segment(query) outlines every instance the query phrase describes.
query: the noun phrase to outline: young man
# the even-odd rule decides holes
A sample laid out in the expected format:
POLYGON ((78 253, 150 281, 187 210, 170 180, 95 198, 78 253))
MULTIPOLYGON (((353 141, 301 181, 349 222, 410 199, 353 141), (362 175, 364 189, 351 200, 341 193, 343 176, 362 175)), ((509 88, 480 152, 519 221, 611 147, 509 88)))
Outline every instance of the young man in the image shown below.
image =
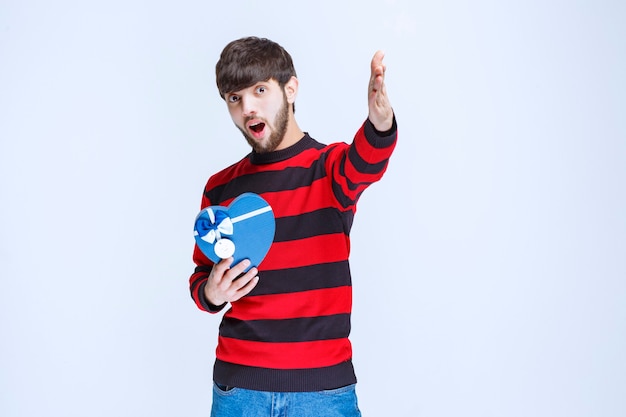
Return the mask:
POLYGON ((300 129, 294 117, 298 81, 291 57, 281 46, 267 39, 248 37, 231 42, 224 49, 216 66, 217 86, 233 121, 252 148, 252 152, 238 162, 212 176, 205 187, 201 207, 225 205, 244 192, 258 193, 270 204, 276 219, 276 230, 273 244, 262 264, 249 269, 248 260, 233 265, 233 257, 214 264, 195 247, 194 260, 197 266, 190 278, 190 294, 200 309, 214 313, 231 304, 221 322, 214 368, 213 417, 286 415, 293 416, 360 416, 354 389, 356 379, 351 360, 352 354, 349 338, 352 297, 348 258, 350 247, 349 235, 359 197, 365 188, 382 177, 396 142, 397 135, 394 114, 386 94, 382 51, 377 52, 372 59, 368 95, 369 115, 357 132, 351 145, 345 143, 321 144, 300 129))

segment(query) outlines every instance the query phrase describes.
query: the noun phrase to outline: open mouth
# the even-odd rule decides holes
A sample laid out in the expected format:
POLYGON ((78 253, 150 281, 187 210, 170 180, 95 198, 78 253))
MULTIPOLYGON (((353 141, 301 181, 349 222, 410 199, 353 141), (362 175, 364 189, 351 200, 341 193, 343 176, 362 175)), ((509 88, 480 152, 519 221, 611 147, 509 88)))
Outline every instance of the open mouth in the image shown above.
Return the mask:
POLYGON ((249 126, 250 130, 251 130, 256 133, 261 133, 263 130, 265 126, 265 123, 261 122, 254 124, 252 124, 249 126))
POLYGON ((257 119, 255 120, 251 120, 247 123, 247 127, 249 131, 251 136, 256 139, 260 139, 264 137, 265 133, 266 123, 260 120, 261 119, 257 119))

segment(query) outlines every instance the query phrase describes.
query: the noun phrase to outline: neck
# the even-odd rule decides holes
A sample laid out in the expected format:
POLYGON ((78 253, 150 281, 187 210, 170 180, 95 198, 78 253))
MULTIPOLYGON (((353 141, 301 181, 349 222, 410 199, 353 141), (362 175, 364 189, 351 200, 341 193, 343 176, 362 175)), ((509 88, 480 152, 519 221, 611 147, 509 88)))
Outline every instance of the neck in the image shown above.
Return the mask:
POLYGON ((299 141, 304 136, 304 132, 300 129, 295 119, 293 112, 290 109, 290 115, 287 130, 279 146, 274 150, 281 150, 289 147, 293 145, 299 141))

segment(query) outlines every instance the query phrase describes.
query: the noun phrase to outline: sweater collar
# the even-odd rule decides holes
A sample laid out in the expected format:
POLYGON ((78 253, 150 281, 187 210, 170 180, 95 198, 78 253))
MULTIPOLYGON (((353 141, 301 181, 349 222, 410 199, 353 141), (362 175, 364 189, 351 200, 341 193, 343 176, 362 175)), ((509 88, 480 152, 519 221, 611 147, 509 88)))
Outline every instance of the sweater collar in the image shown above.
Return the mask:
POLYGON ((315 141, 305 132, 303 137, 299 141, 287 148, 280 150, 267 153, 258 153, 253 150, 248 156, 249 159, 252 164, 266 164, 280 162, 291 158, 312 147, 315 141))

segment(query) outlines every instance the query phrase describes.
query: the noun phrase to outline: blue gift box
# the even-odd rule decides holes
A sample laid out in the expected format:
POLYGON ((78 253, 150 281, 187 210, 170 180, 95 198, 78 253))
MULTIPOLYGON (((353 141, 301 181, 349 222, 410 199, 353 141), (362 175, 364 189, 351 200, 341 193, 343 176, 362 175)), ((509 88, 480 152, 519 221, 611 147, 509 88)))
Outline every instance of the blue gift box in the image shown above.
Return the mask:
POLYGON ((232 256, 234 260, 233 265, 245 259, 249 259, 251 263, 249 269, 260 264, 265 257, 274 239, 275 227, 275 219, 271 206, 259 195, 252 193, 244 193, 234 199, 227 207, 221 206, 210 206, 200 211, 195 220, 194 231, 195 240, 202 253, 215 263, 232 256))

